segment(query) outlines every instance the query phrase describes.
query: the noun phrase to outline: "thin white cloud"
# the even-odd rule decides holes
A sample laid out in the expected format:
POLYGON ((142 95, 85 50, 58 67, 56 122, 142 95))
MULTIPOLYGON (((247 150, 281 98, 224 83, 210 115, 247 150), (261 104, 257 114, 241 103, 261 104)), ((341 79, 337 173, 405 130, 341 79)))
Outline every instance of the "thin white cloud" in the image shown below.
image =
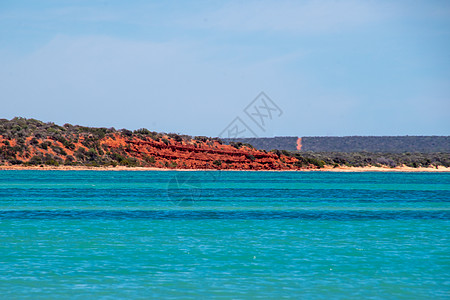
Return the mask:
POLYGON ((183 21, 187 24, 196 24, 197 26, 215 29, 238 31, 259 31, 305 33, 316 33, 332 31, 333 32, 359 26, 384 19, 390 14, 393 8, 389 5, 371 1, 360 1, 348 0, 344 1, 326 0, 311 0, 309 1, 262 1, 240 2, 232 2, 225 5, 219 9, 201 13, 201 14, 183 21))

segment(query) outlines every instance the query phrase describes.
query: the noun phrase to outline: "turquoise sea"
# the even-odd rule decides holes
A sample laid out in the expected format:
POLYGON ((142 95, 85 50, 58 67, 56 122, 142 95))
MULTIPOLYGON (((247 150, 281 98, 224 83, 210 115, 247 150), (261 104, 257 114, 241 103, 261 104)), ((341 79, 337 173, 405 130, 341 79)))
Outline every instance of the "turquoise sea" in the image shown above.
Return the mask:
POLYGON ((450 299, 450 173, 375 173, 190 171, 0 171, 0 299, 60 299, 69 298, 92 299, 187 298, 258 299, 450 299))

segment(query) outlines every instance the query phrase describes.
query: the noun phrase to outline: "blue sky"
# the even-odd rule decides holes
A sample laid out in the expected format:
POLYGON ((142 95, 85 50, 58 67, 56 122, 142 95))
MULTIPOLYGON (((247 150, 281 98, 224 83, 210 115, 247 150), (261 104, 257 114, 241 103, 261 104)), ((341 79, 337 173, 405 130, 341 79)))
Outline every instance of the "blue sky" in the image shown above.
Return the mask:
POLYGON ((30 117, 59 124, 69 123, 85 125, 135 129, 143 127, 157 131, 216 136, 237 116, 260 136, 387 135, 450 135, 450 2, 446 1, 193 1, 4 1, 0 3, 0 118, 11 118, 17 116, 30 117), (282 110, 282 115, 267 121, 266 131, 262 131, 250 120, 243 110, 263 90, 282 110))

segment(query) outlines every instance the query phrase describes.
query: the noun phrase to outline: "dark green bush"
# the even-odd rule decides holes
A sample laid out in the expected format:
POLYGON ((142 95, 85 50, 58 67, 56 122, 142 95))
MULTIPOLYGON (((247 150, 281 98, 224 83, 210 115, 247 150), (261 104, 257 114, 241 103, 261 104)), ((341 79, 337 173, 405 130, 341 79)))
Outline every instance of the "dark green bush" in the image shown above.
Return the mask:
POLYGON ((183 138, 179 135, 174 133, 169 133, 168 136, 178 142, 182 142, 183 138))
POLYGON ((71 150, 74 150, 76 146, 75 145, 74 143, 68 140, 65 140, 63 143, 64 147, 65 147, 71 150))
POLYGON ((46 141, 45 141, 41 143, 37 146, 45 150, 49 149, 48 148, 51 144, 50 142, 46 141))
POLYGON ((29 164, 34 165, 38 165, 43 163, 42 157, 38 156, 34 155, 36 156, 31 157, 29 161, 28 162, 29 164))
POLYGON ((57 154, 59 155, 63 155, 63 156, 67 155, 67 154, 64 149, 58 146, 52 145, 51 146, 52 150, 57 154))
POLYGON ((209 139, 205 136, 195 136, 195 137, 194 139, 198 141, 205 142, 209 139))
POLYGON ((38 145, 39 143, 39 141, 35 138, 37 137, 33 137, 30 141, 30 144, 34 146, 38 145))
POLYGON ((134 133, 136 134, 149 135, 151 133, 148 129, 144 128, 139 128, 141 129, 134 130, 133 134, 134 133))
POLYGON ((133 135, 133 132, 129 130, 125 129, 123 129, 119 131, 125 136, 130 137, 133 135))
POLYGON ((145 162, 152 164, 156 163, 154 162, 156 161, 154 156, 150 156, 150 157, 146 155, 144 155, 143 158, 145 162))

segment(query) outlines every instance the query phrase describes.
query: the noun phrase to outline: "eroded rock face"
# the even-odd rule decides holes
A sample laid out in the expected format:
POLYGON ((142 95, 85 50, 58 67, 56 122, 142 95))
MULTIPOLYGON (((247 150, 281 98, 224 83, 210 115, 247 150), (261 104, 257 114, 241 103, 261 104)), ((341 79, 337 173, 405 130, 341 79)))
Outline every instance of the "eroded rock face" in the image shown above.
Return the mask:
POLYGON ((88 135, 81 135, 67 134, 58 140, 51 136, 37 138, 33 136, 27 137, 18 144, 17 139, 7 139, 0 135, 0 149, 3 156, 8 156, 9 160, 17 163, 61 165, 87 165, 91 166, 122 165, 180 169, 217 169, 224 170, 228 169, 241 170, 292 170, 299 169, 296 164, 297 158, 275 153, 256 150, 250 147, 244 146, 238 149, 229 145, 225 145, 214 139, 207 139, 206 141, 192 140, 177 141, 165 135, 162 139, 153 139, 149 137, 132 135, 128 136, 116 132, 100 138, 88 135))
POLYGON ((248 147, 244 147, 237 149, 229 145, 223 145, 216 141, 210 141, 206 142, 198 141, 178 142, 172 139, 167 138, 168 144, 161 141, 155 141, 151 139, 141 139, 135 138, 127 139, 122 136, 115 136, 115 138, 106 138, 100 142, 109 148, 114 149, 126 148, 128 155, 145 162, 149 157, 153 157, 155 161, 150 164, 159 167, 170 167, 180 169, 231 169, 254 170, 286 170, 297 169, 294 164, 299 160, 295 158, 282 155, 279 157, 275 154, 256 150, 248 147))

